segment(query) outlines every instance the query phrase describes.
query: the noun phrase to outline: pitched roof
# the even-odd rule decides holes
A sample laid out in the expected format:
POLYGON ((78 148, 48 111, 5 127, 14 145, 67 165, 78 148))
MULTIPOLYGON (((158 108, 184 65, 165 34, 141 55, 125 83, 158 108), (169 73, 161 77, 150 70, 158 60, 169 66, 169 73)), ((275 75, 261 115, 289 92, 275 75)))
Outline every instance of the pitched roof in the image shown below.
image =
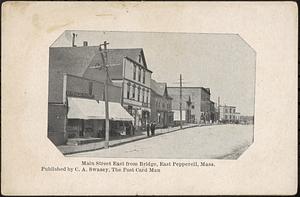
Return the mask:
POLYGON ((51 48, 50 46, 49 53, 49 64, 51 69, 57 69, 62 71, 66 73, 78 76, 82 76, 85 72, 91 61, 97 52, 97 48, 93 47, 65 47, 51 48))
MULTIPOLYGON (((50 47, 49 58, 49 63, 52 70, 56 69, 62 72, 78 76, 83 76, 87 71, 91 69, 89 66, 94 66, 98 64, 103 65, 103 62, 99 50, 99 46, 85 46, 81 47, 56 47, 54 48, 50 47)), ((143 48, 136 48, 132 49, 108 49, 108 64, 111 65, 109 70, 109 74, 111 78, 122 78, 123 60, 126 57, 136 62, 140 54, 142 54, 142 58, 143 64, 140 65, 144 65, 147 70, 145 58, 143 54, 143 48)))
POLYGON ((154 81, 156 80, 151 79, 151 83, 150 86, 153 91, 157 94, 161 96, 164 96, 165 92, 167 95, 166 88, 167 84, 165 83, 161 83, 154 81))
MULTIPOLYGON (((142 48, 134 48, 132 49, 108 49, 108 64, 113 64, 111 65, 118 64, 122 64, 123 60, 123 58, 127 57, 135 61, 137 61, 138 56, 142 53, 142 48)), ((99 63, 103 63, 99 50, 93 58, 91 62, 92 65, 99 63)), ((145 68, 147 68, 146 65, 145 68)), ((97 49, 98 51, 98 46, 97 49)))

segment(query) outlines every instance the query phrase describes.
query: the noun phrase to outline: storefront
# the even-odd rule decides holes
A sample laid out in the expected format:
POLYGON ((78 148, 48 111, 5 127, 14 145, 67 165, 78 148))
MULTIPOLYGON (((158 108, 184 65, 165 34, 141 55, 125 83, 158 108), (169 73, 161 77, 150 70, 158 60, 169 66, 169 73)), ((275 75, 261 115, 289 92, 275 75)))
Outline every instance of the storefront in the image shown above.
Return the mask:
POLYGON ((136 128, 138 130, 145 130, 147 122, 149 122, 150 116, 150 110, 149 108, 133 106, 131 105, 124 105, 124 107, 127 111, 133 118, 133 124, 136 128))
MULTIPOLYGON (((68 104, 67 123, 66 132, 68 138, 81 138, 90 137, 101 138, 105 137, 105 101, 97 101, 93 99, 81 98, 72 97, 68 97, 68 104)), ((133 117, 118 103, 113 102, 109 102, 109 109, 110 131, 110 135, 116 135, 118 134, 123 135, 127 134, 125 129, 128 124, 133 121, 133 117)))

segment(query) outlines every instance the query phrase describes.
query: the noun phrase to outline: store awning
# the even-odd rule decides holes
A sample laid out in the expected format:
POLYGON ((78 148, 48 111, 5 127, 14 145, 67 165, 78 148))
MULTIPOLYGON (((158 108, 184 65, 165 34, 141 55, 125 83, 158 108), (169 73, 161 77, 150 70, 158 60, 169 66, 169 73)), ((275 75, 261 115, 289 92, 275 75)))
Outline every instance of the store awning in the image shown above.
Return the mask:
MULTIPOLYGON (((68 119, 105 119, 105 103, 106 102, 102 101, 97 102, 96 100, 80 98, 69 97, 68 100, 68 105, 69 109, 67 115, 68 119)), ((132 121, 134 120, 132 116, 122 107, 120 103, 110 102, 109 103, 109 119, 111 120, 126 121, 132 121)))
MULTIPOLYGON (((174 114, 174 121, 180 121, 180 110, 172 110, 172 111, 174 114)), ((184 110, 182 110, 182 121, 185 121, 186 111, 184 110)))
MULTIPOLYGON (((120 103, 113 102, 109 102, 109 116, 111 120, 126 121, 133 121, 134 119, 121 105, 120 103)), ((100 101, 104 104, 104 110, 105 108, 105 103, 104 101, 100 101)))

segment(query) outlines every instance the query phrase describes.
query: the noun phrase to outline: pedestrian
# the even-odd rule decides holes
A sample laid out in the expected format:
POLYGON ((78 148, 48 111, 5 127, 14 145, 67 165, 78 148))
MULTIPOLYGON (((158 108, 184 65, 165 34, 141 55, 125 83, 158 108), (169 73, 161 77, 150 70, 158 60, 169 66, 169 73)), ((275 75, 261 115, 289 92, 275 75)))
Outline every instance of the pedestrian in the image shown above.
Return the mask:
POLYGON ((148 138, 150 135, 150 125, 148 121, 146 126, 147 134, 148 138))
POLYGON ((127 123, 125 124, 126 134, 126 135, 130 135, 130 125, 131 124, 127 123))
POLYGON ((151 122, 150 125, 151 135, 153 135, 153 122, 151 122))
POLYGON ((151 125, 151 135, 154 136, 155 134, 155 122, 152 122, 151 125))

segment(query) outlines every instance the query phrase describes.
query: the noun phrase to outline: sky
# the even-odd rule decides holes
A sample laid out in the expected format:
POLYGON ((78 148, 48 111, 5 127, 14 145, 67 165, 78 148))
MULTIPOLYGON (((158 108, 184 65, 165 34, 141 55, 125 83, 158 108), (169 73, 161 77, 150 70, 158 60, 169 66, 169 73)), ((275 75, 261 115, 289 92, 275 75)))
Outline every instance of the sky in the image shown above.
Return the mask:
POLYGON ((108 48, 143 48, 148 68, 153 71, 152 78, 160 82, 167 82, 168 86, 179 86, 179 77, 182 73, 183 82, 183 86, 195 87, 198 86, 210 88, 211 92, 211 100, 217 102, 220 96, 220 104, 232 105, 237 107, 237 111, 244 115, 254 115, 255 77, 255 72, 256 54, 253 48, 251 48, 243 38, 236 34, 171 33, 134 32, 85 31, 71 30, 67 30, 50 46, 55 47, 66 47, 72 45, 72 33, 78 34, 74 43, 78 46, 82 46, 84 41, 88 41, 88 46, 97 46, 105 41, 109 42, 108 48))

